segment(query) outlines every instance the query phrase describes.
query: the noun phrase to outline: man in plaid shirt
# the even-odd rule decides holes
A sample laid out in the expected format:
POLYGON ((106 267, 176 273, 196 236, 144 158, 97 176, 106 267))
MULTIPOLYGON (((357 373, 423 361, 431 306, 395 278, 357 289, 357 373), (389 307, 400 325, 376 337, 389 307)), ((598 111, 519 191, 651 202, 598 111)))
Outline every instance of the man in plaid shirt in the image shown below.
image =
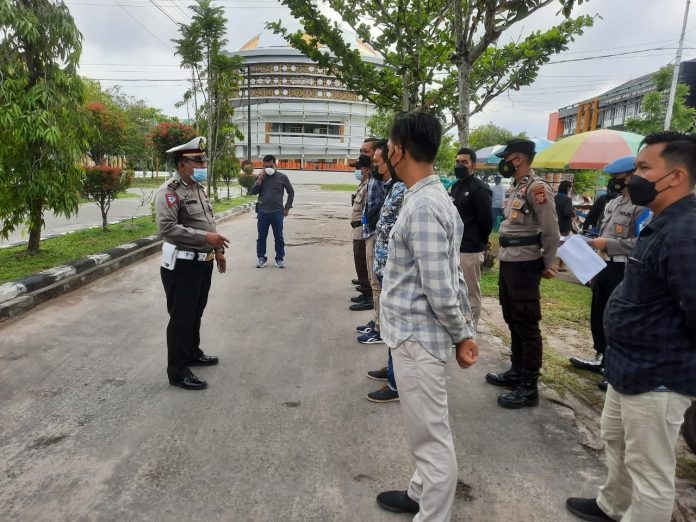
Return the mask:
POLYGON ((450 520, 458 470, 448 417, 445 364, 455 350, 459 367, 466 368, 475 363, 478 353, 471 310, 467 298, 467 290, 459 264, 459 250, 463 229, 462 221, 432 167, 441 141, 442 131, 439 121, 434 117, 418 112, 396 116, 391 129, 387 160, 408 189, 399 218, 391 232, 383 284, 381 319, 383 339, 391 349, 406 433, 417 466, 407 491, 386 491, 378 495, 377 502, 385 511, 418 513, 413 520, 421 522, 450 520))

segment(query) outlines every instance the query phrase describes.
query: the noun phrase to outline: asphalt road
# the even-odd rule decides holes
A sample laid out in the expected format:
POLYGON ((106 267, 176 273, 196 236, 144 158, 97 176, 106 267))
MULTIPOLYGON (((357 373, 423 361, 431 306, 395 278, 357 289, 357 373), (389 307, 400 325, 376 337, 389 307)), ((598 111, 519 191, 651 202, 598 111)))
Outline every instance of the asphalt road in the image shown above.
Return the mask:
MULTIPOLYGON (((219 230, 231 238, 227 275, 215 274, 202 332, 203 350, 221 357, 221 365, 196 371, 210 383, 207 391, 191 392, 167 385, 164 331, 167 320, 157 254, 38 307, 0 327, 0 520, 69 520, 362 521, 410 520, 408 516, 385 513, 375 503, 376 494, 385 489, 405 489, 412 470, 398 403, 377 405, 363 398, 380 384, 365 378, 365 371, 385 365, 386 347, 358 345, 354 326, 369 320, 369 313, 348 311, 353 275, 348 193, 322 191, 299 187, 295 207, 286 222, 287 269, 255 269, 255 221, 253 213, 224 223, 219 230)), ((545 399, 538 408, 521 411, 501 410, 494 401, 499 391, 484 383, 484 372, 503 366, 496 338, 481 336, 481 360, 469 370, 461 371, 453 360, 448 366, 450 413, 461 479, 453 521, 570 522, 563 500, 570 495, 592 495, 605 473, 598 457, 584 449, 573 419, 545 399)))

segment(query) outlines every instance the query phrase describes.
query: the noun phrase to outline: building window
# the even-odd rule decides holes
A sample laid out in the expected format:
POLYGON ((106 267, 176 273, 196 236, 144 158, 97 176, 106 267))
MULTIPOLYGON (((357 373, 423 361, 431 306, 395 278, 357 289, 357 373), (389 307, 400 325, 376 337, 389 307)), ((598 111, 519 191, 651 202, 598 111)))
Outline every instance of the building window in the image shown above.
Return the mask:
POLYGON ((287 123, 275 122, 270 124, 270 132, 282 136, 324 136, 332 138, 341 138, 341 125, 336 123, 287 123))
POLYGON ((621 105, 616 108, 615 114, 614 121, 616 125, 622 124, 624 121, 625 106, 621 105))

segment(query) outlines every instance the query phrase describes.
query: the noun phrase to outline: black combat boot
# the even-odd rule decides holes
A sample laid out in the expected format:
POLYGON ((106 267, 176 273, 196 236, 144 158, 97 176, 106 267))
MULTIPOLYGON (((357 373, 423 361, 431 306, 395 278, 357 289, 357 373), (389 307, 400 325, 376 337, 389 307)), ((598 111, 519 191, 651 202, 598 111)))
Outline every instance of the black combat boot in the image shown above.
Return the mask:
POLYGON ((502 373, 490 373, 486 374, 486 382, 493 385, 505 388, 514 388, 521 383, 521 371, 513 366, 510 369, 502 373))
POLYGON ((509 393, 498 397, 498 404, 502 407, 510 409, 519 409, 525 407, 530 407, 537 406, 539 402, 538 388, 537 385, 539 372, 535 371, 521 370, 521 382, 509 393))

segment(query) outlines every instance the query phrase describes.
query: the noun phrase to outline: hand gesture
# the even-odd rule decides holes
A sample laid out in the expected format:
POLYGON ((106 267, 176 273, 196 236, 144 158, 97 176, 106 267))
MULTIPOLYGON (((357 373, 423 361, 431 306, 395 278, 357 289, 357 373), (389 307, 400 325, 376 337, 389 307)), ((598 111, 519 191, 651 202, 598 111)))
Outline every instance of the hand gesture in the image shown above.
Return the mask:
POLYGON ((216 248, 226 248, 229 246, 229 242, 228 238, 218 233, 214 232, 208 232, 206 235, 206 242, 216 248))
POLYGON ((215 259, 216 263, 219 273, 223 274, 224 273, 226 272, 226 259, 224 254, 220 251, 216 251, 215 255, 215 259))

